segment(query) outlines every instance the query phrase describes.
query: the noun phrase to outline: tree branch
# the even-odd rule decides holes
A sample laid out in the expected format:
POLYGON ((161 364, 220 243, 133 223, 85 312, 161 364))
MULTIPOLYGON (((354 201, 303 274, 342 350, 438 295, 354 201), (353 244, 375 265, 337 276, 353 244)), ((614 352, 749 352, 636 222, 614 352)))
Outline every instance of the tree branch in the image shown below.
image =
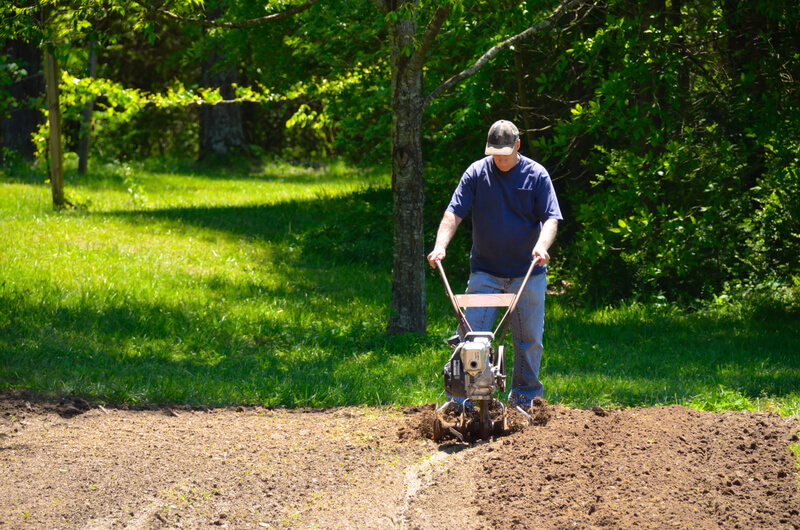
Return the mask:
POLYGON ((419 42, 419 46, 415 51, 414 57, 412 58, 413 66, 421 69, 425 58, 431 47, 442 26, 451 12, 451 8, 449 4, 445 6, 439 6, 425 29, 419 42))
POLYGON ((550 27, 563 15, 565 11, 583 2, 585 0, 563 0, 555 10, 545 19, 540 22, 494 46, 485 53, 470 67, 453 76, 445 81, 430 93, 426 98, 423 104, 423 109, 427 108, 434 100, 447 90, 475 74, 499 53, 521 41, 532 36, 537 33, 550 27))
POLYGON ((391 5, 388 0, 373 0, 373 2, 378 9, 383 15, 387 15, 391 10, 391 5))
POLYGON ((184 17, 163 9, 156 7, 149 6, 148 9, 159 13, 167 17, 180 22, 196 24, 206 27, 237 29, 251 27, 277 21, 291 17, 308 9, 322 0, 308 0, 305 4, 292 8, 286 11, 248 20, 235 22, 219 22, 211 20, 184 17))

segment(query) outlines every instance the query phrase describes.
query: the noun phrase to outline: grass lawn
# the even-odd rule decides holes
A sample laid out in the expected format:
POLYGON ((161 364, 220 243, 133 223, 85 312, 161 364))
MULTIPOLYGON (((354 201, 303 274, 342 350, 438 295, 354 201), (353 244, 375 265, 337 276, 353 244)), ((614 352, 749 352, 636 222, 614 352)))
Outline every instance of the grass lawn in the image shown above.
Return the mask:
MULTIPOLYGON (((106 164, 83 177, 67 172, 67 195, 87 207, 55 213, 44 176, 0 174, 0 388, 79 396, 104 403, 299 406, 416 404, 443 400, 441 369, 450 352, 443 341, 456 323, 438 275, 428 272, 428 335, 387 336, 385 332, 390 296, 392 237, 389 174, 334 165, 312 168, 273 163, 253 169, 208 170, 150 162, 137 165, 106 164)), ((542 376, 548 401, 573 406, 647 406, 676 403, 709 410, 732 409, 774 410, 783 414, 800 414, 800 338, 797 317, 758 311, 717 311, 689 315, 654 307, 633 305, 603 310, 574 309, 554 296, 549 297, 542 376)), ((467 256, 451 253, 446 264, 454 290, 462 290, 467 256)))

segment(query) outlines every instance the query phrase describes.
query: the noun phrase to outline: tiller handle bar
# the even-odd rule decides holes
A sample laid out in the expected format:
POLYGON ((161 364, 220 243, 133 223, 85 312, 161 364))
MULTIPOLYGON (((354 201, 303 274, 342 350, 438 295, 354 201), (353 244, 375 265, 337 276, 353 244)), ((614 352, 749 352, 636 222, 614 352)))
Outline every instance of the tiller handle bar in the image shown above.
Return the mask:
MULTIPOLYGON (((450 286, 440 260, 435 262, 444 284, 445 289, 459 321, 459 325, 465 333, 473 331, 465 317, 460 305, 450 286)), ((501 345, 507 329, 507 320, 509 315, 513 312, 516 307, 520 297, 525 288, 535 266, 538 260, 532 260, 530 265, 519 289, 508 306, 508 309, 502 318, 494 333, 496 335, 498 331, 505 326, 499 342, 501 345)))
POLYGON ((473 331, 465 317, 464 314, 455 297, 450 286, 440 260, 435 261, 435 262, 444 284, 446 292, 450 300, 459 321, 459 325, 464 333, 473 331))

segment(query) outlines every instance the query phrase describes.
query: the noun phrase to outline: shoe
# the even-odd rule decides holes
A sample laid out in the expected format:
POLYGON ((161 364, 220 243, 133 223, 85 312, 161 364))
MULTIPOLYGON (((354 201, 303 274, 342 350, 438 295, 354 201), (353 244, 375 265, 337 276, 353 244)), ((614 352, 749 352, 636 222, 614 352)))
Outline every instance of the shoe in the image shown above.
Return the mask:
POLYGON ((532 400, 523 396, 512 396, 510 395, 508 399, 508 404, 509 408, 515 408, 518 406, 524 409, 531 408, 532 400))

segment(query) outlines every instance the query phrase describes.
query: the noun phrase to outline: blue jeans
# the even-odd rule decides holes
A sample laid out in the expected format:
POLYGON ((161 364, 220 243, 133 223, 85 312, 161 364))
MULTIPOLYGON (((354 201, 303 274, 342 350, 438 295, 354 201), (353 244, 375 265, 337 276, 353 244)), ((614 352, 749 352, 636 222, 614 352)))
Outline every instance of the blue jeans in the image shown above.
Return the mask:
MULTIPOLYGON (((546 273, 530 277, 514 311, 509 317, 515 355, 512 377, 512 387, 508 398, 510 403, 524 400, 529 403, 533 398, 543 396, 543 387, 539 375, 543 347, 544 311, 545 293, 547 284, 546 273)), ((473 272, 470 276, 466 294, 509 293, 517 293, 524 278, 499 278, 483 272, 473 272)), ((494 331, 495 322, 501 310, 506 312, 507 308, 489 307, 471 307, 464 310, 465 316, 474 331, 494 331)))

